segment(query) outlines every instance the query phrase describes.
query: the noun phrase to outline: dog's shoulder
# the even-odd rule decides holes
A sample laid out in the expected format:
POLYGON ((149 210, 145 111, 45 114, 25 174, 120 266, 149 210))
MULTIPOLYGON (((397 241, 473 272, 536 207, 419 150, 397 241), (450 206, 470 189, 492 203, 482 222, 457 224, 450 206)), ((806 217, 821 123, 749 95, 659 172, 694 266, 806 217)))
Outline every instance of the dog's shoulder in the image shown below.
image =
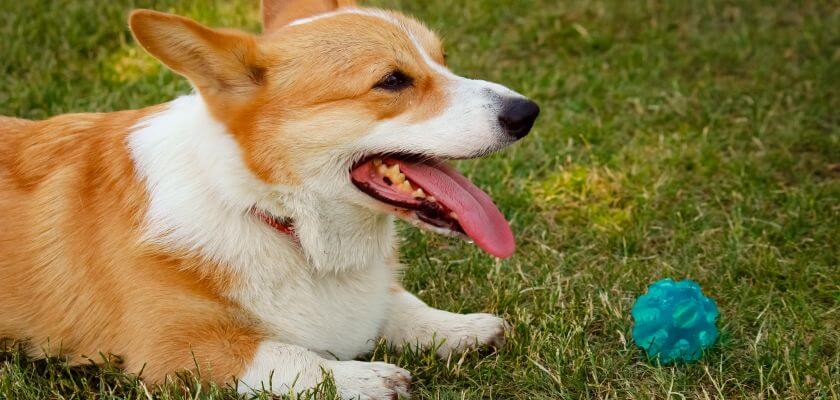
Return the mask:
POLYGON ((0 117, 0 165, 10 174, 16 177, 19 185, 31 187, 55 172, 57 168, 75 167, 97 161, 112 163, 121 160, 129 160, 124 142, 132 127, 139 121, 161 109, 161 105, 143 109, 103 113, 87 113, 65 114, 38 121, 7 117, 0 117))

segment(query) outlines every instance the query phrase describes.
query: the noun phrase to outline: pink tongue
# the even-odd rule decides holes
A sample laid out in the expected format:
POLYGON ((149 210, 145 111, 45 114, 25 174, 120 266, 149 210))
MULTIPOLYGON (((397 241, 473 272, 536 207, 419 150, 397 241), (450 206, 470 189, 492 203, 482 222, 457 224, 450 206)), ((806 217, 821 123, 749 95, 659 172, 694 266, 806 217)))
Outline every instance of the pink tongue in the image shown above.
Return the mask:
POLYGON ((407 178, 435 198, 439 202, 457 214, 459 223, 467 235, 474 240, 477 245, 491 255, 501 258, 507 258, 514 254, 515 244, 513 235, 508 223, 488 195, 453 168, 443 163, 409 163, 397 160, 387 160, 388 164, 396 161, 407 178))

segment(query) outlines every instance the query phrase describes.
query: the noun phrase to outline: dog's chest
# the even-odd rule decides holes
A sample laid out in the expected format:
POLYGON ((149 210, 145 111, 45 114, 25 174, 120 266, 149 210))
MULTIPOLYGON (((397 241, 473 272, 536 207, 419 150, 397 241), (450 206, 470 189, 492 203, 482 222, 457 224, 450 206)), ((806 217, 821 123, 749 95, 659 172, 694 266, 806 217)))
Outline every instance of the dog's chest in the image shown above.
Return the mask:
POLYGON ((241 303, 250 313, 256 316, 279 341, 304 347, 329 357, 333 356, 343 359, 350 359, 371 350, 389 310, 389 289, 392 273, 389 267, 382 263, 360 270, 335 273, 310 273, 304 268, 276 268, 251 277, 249 284, 238 296, 241 303))

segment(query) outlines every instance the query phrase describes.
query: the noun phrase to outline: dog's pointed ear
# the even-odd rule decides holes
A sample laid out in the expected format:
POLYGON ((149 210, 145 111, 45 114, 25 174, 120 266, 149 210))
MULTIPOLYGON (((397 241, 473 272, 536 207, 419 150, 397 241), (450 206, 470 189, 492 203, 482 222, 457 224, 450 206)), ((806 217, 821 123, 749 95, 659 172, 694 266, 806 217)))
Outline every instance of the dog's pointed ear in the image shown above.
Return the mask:
POLYGON ((352 7, 356 5, 355 0, 262 0, 262 12, 264 32, 269 32, 284 26, 295 20, 309 17, 333 11, 342 7, 352 7))
POLYGON ((149 10, 135 10, 129 17, 130 28, 137 42, 149 53, 177 73, 186 77, 204 94, 213 91, 217 92, 242 93, 262 84, 264 77, 265 69, 259 62, 259 51, 254 37, 247 33, 230 30, 217 30, 206 27, 188 18, 149 10))

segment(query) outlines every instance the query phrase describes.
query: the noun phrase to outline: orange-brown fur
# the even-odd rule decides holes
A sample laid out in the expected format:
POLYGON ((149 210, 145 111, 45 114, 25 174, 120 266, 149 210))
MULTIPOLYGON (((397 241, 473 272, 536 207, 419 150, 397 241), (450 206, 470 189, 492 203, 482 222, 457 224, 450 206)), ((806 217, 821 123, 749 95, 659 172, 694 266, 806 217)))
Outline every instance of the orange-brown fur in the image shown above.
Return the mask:
POLYGON ((128 371, 139 372, 145 363, 144 376, 151 381, 160 381, 169 372, 193 368, 193 352, 208 378, 224 379, 238 372, 247 361, 261 336, 250 321, 235 320, 229 311, 233 306, 218 294, 236 278, 219 272, 223 270, 185 254, 172 254, 140 244, 138 239, 147 198, 143 185, 135 176, 132 162, 124 144, 130 126, 161 107, 140 110, 105 114, 65 115, 37 122, 0 118, 0 227, 0 313, 0 336, 27 340, 33 354, 68 354, 75 363, 87 357, 100 362, 100 352, 119 355, 128 371))

